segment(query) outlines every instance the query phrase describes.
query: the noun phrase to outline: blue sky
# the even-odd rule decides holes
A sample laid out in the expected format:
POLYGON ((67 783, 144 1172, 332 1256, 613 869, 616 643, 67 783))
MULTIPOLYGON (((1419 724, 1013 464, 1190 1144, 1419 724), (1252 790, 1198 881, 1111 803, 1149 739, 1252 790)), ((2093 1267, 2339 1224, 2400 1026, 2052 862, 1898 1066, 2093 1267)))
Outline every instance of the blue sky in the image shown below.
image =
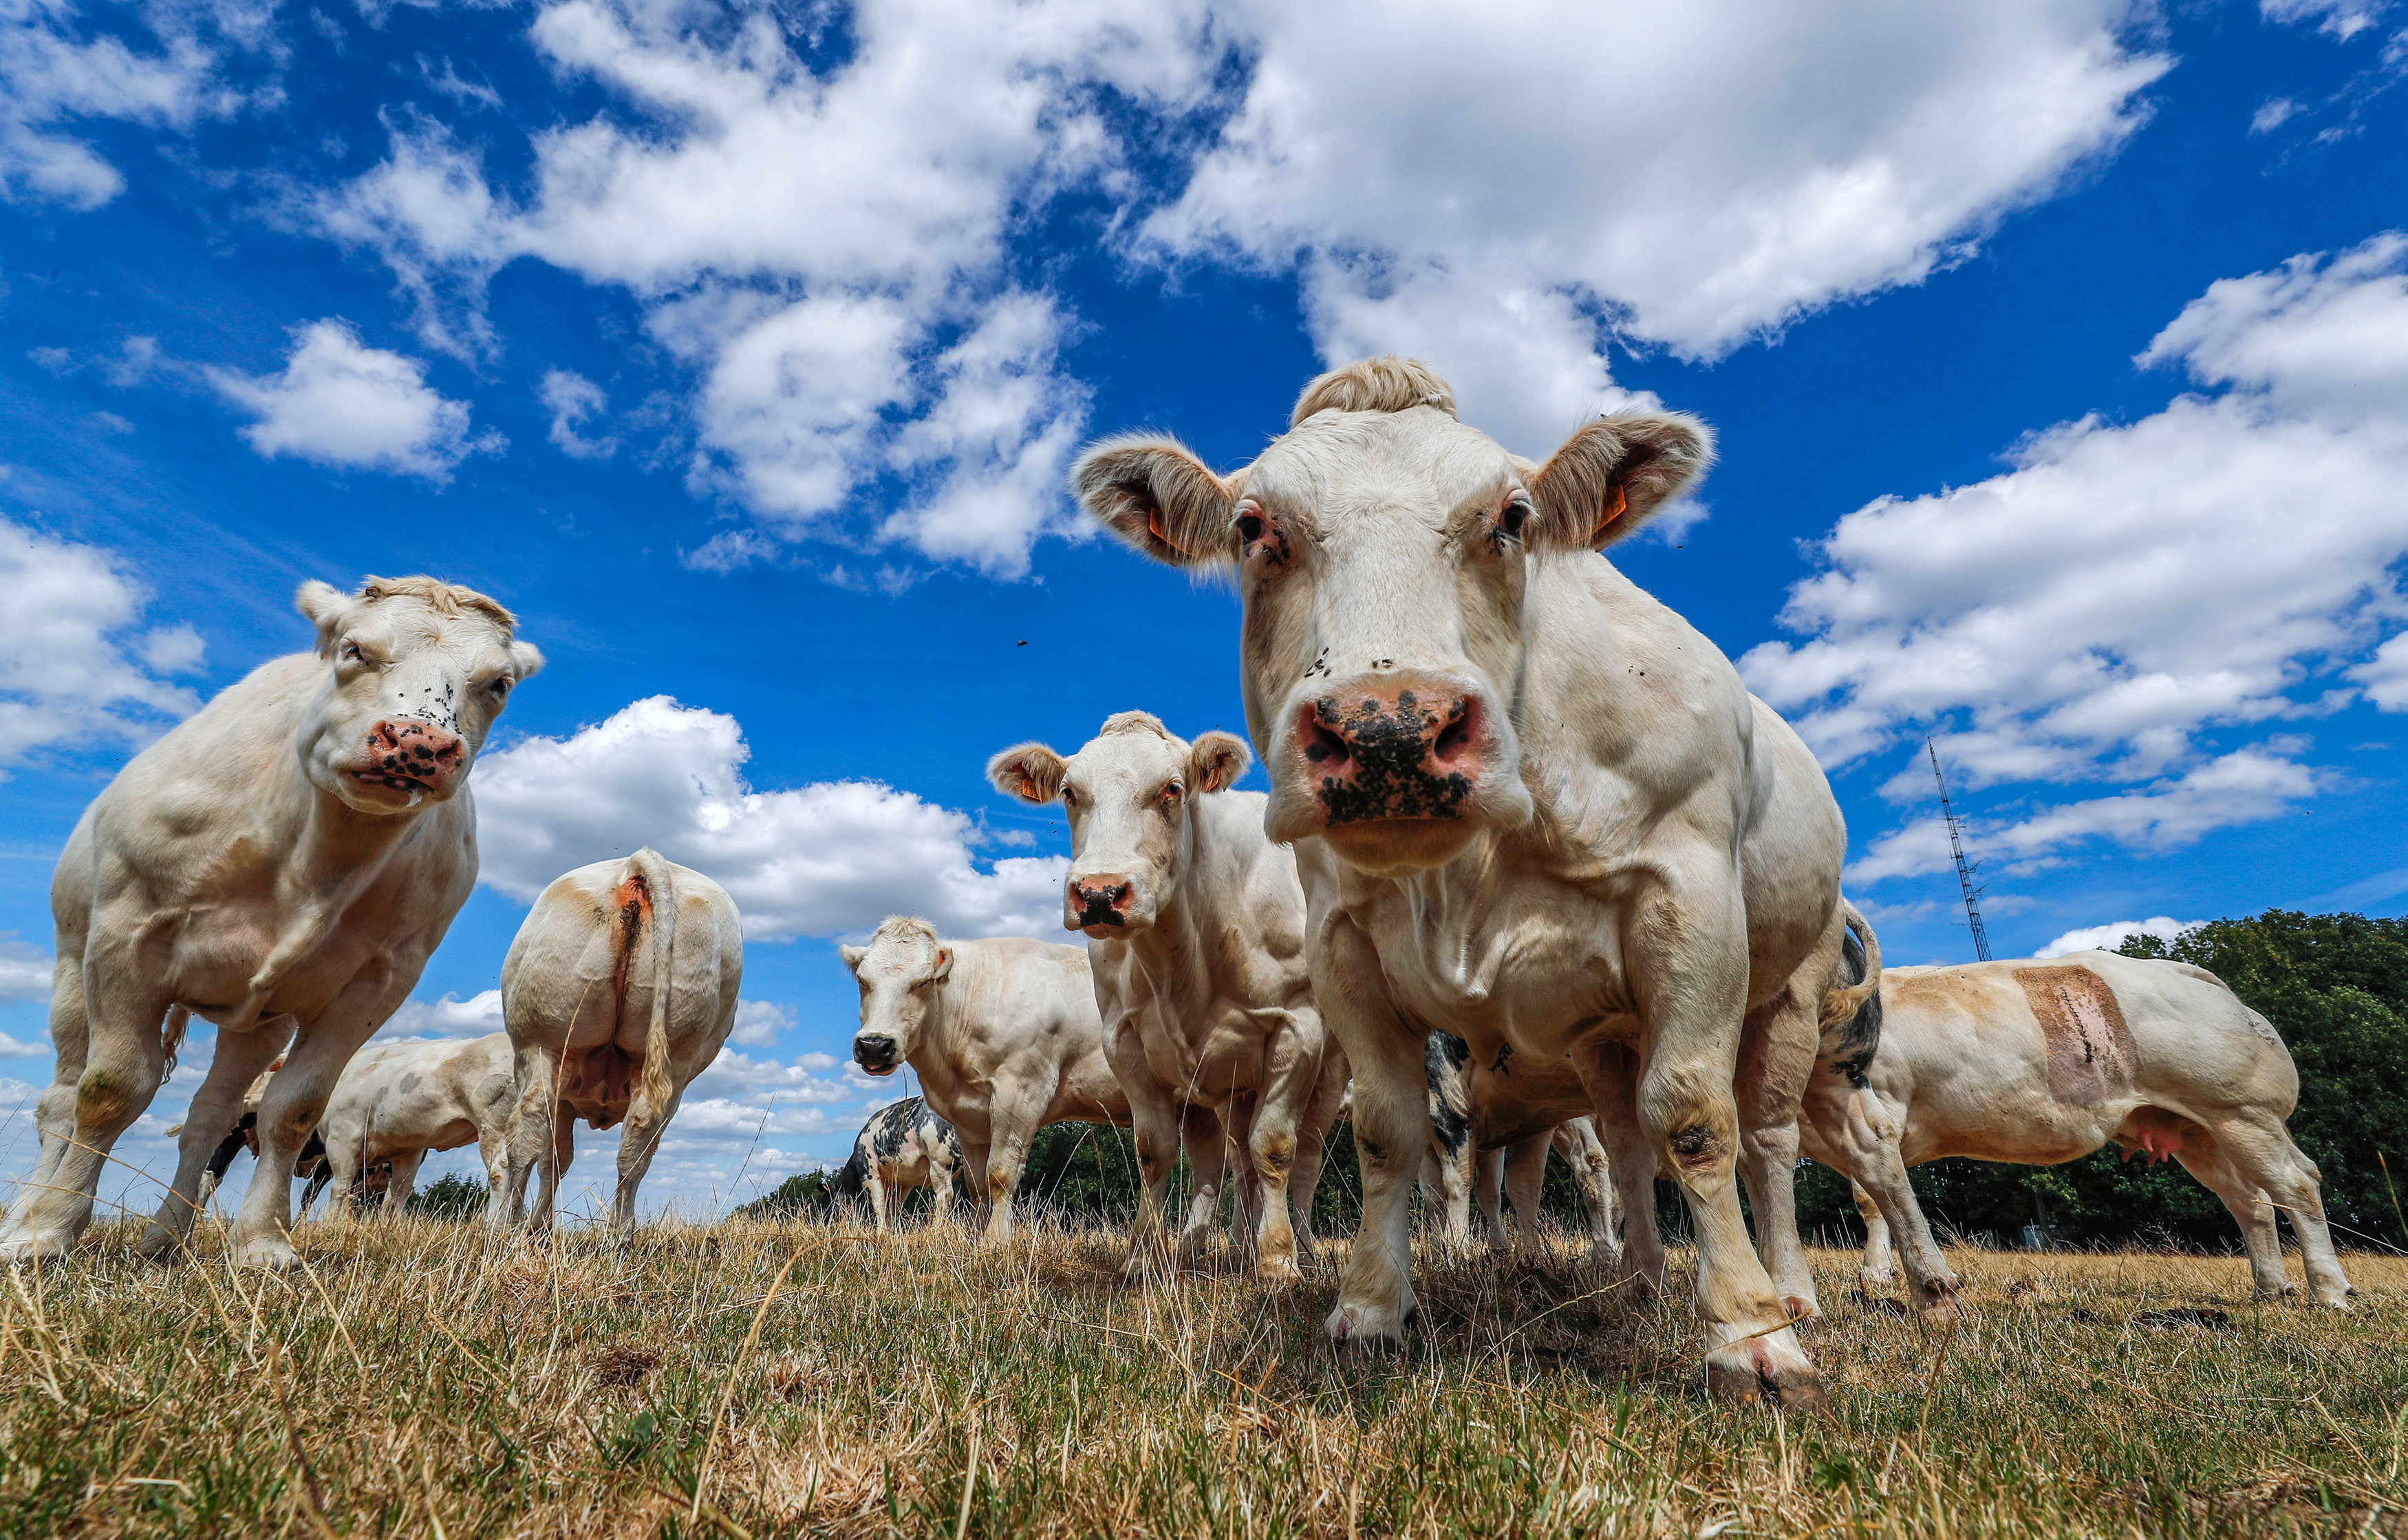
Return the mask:
MULTIPOLYGON (((1082 527, 1060 488, 1080 443, 1126 427, 1172 430, 1225 468, 1250 458, 1317 367, 1375 350, 1421 354, 1454 380, 1467 419, 1539 455, 1596 410, 1654 398, 1714 423, 1723 460, 1692 504, 1612 558, 1718 641, 1823 755, 1852 827, 1851 886, 1898 962, 1970 955, 1920 744, 1936 732, 1985 868, 2000 955, 2034 952, 2083 930, 2301 906, 2400 913, 2408 881, 2397 798, 2408 726, 2408 7, 2365 0, 2167 5, 2030 0, 1975 7, 1713 1, 1680 7, 897 3, 724 7, 591 0, 525 6, 14 1, 0 8, 0 1113, 46 1076, 47 874, 74 817, 126 755, 262 659, 303 645, 294 585, 425 569, 502 597, 552 666, 516 698, 477 773, 487 879, 390 1033, 490 1030, 497 964, 533 891, 560 870, 649 842, 728 885, 752 923, 743 1039, 695 1091, 647 1197, 699 1206, 838 1156, 878 1092, 839 1067, 855 1002, 830 943, 909 909, 960 933, 1049 930, 1065 836, 984 786, 986 756, 1031 736, 1073 746, 1113 710, 1151 708, 1182 732, 1239 725, 1230 596, 1138 561, 1082 527)), ((197 1071, 185 1071, 122 1152, 154 1171, 197 1071)), ((0 1175, 30 1159, 23 1115, 0 1131, 0 1175)), ((589 1140, 577 1184, 608 1173, 608 1137, 589 1140)))

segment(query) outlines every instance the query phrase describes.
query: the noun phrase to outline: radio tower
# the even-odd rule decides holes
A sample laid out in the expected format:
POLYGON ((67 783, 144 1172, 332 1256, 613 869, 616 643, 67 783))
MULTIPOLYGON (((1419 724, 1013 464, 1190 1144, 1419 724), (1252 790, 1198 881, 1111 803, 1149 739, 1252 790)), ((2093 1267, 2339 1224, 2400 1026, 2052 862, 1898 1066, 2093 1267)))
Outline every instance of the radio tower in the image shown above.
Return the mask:
POLYGON ((1967 856, 1958 822, 1948 795, 1944 777, 1932 740, 1927 735, 1927 747, 1939 788, 1943 817, 1950 842, 1969 924, 1978 958, 1985 962, 1991 960, 1985 926, 1978 905, 1979 887, 1974 880, 1979 866, 1967 856))

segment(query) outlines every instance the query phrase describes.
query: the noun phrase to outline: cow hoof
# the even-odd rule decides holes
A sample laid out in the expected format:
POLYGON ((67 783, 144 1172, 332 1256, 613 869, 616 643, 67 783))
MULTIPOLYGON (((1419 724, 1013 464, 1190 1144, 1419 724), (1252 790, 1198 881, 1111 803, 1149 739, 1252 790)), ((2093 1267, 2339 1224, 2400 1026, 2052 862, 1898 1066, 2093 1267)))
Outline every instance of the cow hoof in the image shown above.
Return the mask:
POLYGON ((1333 1346, 1367 1352, 1399 1352, 1404 1348, 1403 1321, 1410 1318, 1411 1309, 1402 1314, 1375 1307, 1341 1303, 1326 1320, 1325 1329, 1333 1346))
POLYGON ((56 1238, 36 1235, 0 1242, 0 1265, 36 1265, 64 1259, 71 1249, 71 1243, 56 1238))
POLYGON ((1800 1295, 1792 1294, 1783 1297, 1783 1306, 1790 1320, 1795 1323, 1820 1318, 1821 1313, 1818 1301, 1811 1294, 1800 1295))
POLYGON ((2354 1288, 2344 1288, 2339 1289, 2320 1288, 2315 1290, 2311 1298, 2314 1307, 2343 1311, 2350 1310, 2349 1295, 2355 1292, 2354 1288))
POLYGON ((145 1261, 172 1261, 183 1248, 183 1240, 154 1223, 135 1248, 135 1254, 145 1261))
POLYGON ((270 1236, 246 1242, 236 1248, 234 1259, 236 1267, 278 1273, 293 1271, 299 1266, 300 1259, 294 1248, 281 1237, 270 1236))
POLYGON ((1885 1291, 1895 1285, 1897 1273, 1891 1269, 1876 1269, 1866 1268, 1859 1271, 1860 1288, 1869 1293, 1885 1291))
POLYGON ((1761 1404, 1786 1412, 1828 1418, 1831 1409, 1818 1374, 1785 1331, 1772 1337, 1752 1339, 1709 1355, 1706 1376, 1710 1394, 1729 1404, 1761 1404))
POLYGON ((1953 1293, 1944 1293, 1932 1297, 1919 1298, 1919 1318, 1926 1322, 1940 1325, 1954 1325, 1961 1319, 1961 1314, 1958 1301, 1953 1293))
POLYGON ((1269 1282, 1292 1282, 1301 1280, 1301 1272, 1292 1259, 1269 1259, 1261 1261, 1254 1270, 1254 1275, 1258 1280, 1269 1282))

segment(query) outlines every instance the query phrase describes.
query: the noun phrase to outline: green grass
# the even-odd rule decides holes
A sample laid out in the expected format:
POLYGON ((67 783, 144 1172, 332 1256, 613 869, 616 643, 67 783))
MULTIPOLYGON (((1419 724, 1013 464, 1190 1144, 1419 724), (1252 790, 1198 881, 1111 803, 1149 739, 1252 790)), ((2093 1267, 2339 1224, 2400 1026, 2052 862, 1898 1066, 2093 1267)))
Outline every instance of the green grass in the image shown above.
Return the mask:
POLYGON ((1420 1340, 1401 1357, 1333 1356, 1317 1329, 1335 1289, 1329 1251, 1297 1287, 1210 1273, 1130 1288, 1117 1280, 1117 1235, 1043 1230, 999 1254, 971 1251, 958 1234, 907 1233, 882 1244, 859 1228, 737 1223, 649 1230, 624 1249, 591 1234, 496 1253, 477 1229, 423 1219, 389 1226, 343 1220, 303 1229, 307 1273, 282 1279, 230 1272, 216 1235, 173 1270, 135 1261, 124 1226, 99 1232, 67 1267, 0 1277, 0 1533, 634 1535, 666 1533, 1326 1535, 1637 1533, 1982 1535, 2403 1533, 2408 1262, 2353 1257, 2359 1307, 2347 1315, 2251 1303, 2240 1259, 1954 1254, 1970 1285, 1967 1321, 1942 1330, 1849 1303, 1853 1257, 1816 1254, 1828 1318, 1809 1333, 1837 1413, 1820 1424, 1708 1403, 1687 1303, 1629 1308, 1595 1295, 1578 1268, 1470 1259, 1422 1267, 1420 1340), (2135 1323, 2141 1312, 2187 1304, 2229 1311, 2231 1331, 2135 1323))

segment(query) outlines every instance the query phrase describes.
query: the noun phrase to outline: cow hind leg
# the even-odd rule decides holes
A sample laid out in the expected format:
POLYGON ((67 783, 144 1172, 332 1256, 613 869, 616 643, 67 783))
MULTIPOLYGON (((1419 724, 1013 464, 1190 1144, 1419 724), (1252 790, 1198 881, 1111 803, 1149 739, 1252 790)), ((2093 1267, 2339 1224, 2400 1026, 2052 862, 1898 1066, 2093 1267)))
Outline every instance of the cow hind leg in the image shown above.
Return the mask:
POLYGON ((512 1105, 501 1135, 498 1160, 502 1175, 488 1207, 487 1227, 497 1233, 516 1231, 524 1219, 527 1186, 552 1143, 560 1055, 545 1044, 521 1044, 514 1053, 512 1105))
POLYGON ((398 1223, 405 1217, 415 1185, 416 1175, 426 1152, 419 1151, 396 1151, 390 1158, 391 1173, 380 1217, 387 1223, 398 1223))
POLYGON ((1513 1206, 1512 1227, 1512 1243, 1519 1254, 1534 1258, 1544 1254, 1545 1244, 1539 1221, 1545 1170, 1551 1145, 1551 1132, 1543 1131, 1518 1142, 1504 1153, 1503 1171, 1505 1200, 1513 1206))
POLYGON ((2207 1130, 2227 1164, 2288 1217, 2300 1250, 2313 1304, 2344 1310, 2354 1290, 2342 1268, 2330 1236, 2321 1198, 2321 1173, 2292 1142, 2281 1121, 2269 1115, 2254 1116, 2243 1114, 2207 1130))
POLYGON ((1502 1192, 1509 1152, 1505 1146, 1479 1151, 1474 1169, 1473 1194, 1481 1217, 1481 1227, 1487 1241, 1494 1247, 1503 1250, 1511 1242, 1504 1220, 1502 1192))
POLYGON ((1208 1244, 1227 1183, 1229 1164, 1229 1136, 1221 1116, 1210 1108, 1191 1103, 1178 1110, 1177 1139, 1187 1159, 1193 1192, 1182 1223, 1174 1256, 1177 1266, 1193 1267, 1208 1244))
POLYGON ((638 1191, 659 1147, 663 1135, 681 1102, 683 1086, 673 1087, 664 1107, 639 1122, 631 1118, 625 1127, 619 1150, 617 1181, 612 1208, 611 1228, 623 1236, 632 1230, 635 1221, 638 1191))
POLYGON ((1589 1217, 1592 1245, 1610 1256, 1618 1246, 1618 1219, 1611 1164, 1590 1117, 1576 1118, 1556 1129, 1553 1142, 1555 1149, 1565 1156, 1589 1217))
POLYGON ((1894 1252, 1888 1224, 1873 1196, 1857 1181, 1848 1178, 1856 1206, 1865 1225, 1867 1237, 1860 1264, 1860 1287, 1866 1290, 1885 1289, 1895 1284, 1894 1252))
POLYGON ((1795 1173, 1799 1141, 1795 1124, 1742 1130, 1739 1167, 1753 1208, 1757 1253, 1771 1277, 1784 1307, 1792 1319, 1809 1318, 1821 1313, 1796 1221, 1795 1173))
POLYGON ((2265 1195, 2233 1171, 2206 1131, 2193 1124, 2174 1153, 2177 1161, 2224 1202, 2239 1225, 2250 1264, 2255 1294, 2261 1301, 2276 1301, 2295 1291, 2285 1269, 2274 1207, 2265 1195))

